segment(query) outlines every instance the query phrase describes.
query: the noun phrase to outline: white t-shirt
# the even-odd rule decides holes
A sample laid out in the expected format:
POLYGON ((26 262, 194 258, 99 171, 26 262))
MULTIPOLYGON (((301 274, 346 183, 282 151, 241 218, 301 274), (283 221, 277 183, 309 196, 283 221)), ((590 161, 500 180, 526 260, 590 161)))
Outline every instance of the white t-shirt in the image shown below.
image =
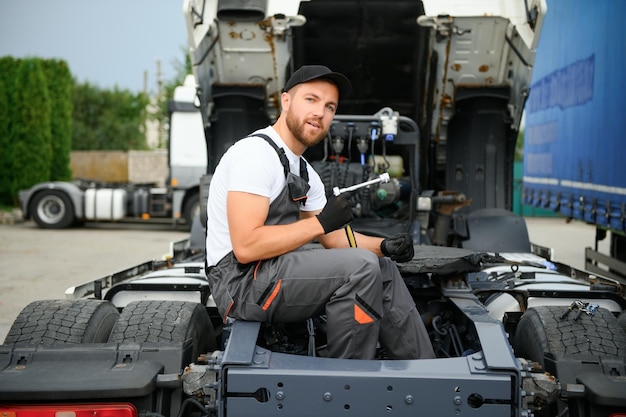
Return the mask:
MULTIPOLYGON (((228 149, 219 162, 210 183, 207 207, 207 237, 206 241, 207 261, 209 266, 214 265, 232 250, 232 246, 229 233, 226 209, 226 200, 228 191, 241 191, 268 197, 271 204, 280 194, 286 186, 284 171, 277 153, 265 139, 252 136, 238 141, 228 149)), ((307 194, 306 204, 300 207, 302 211, 312 211, 321 210, 326 204, 325 188, 318 174, 307 161, 310 189, 307 194)), ((256 131, 271 137, 279 148, 283 148, 289 161, 291 172, 299 176, 300 169, 300 157, 294 154, 284 143, 272 126, 256 131)))

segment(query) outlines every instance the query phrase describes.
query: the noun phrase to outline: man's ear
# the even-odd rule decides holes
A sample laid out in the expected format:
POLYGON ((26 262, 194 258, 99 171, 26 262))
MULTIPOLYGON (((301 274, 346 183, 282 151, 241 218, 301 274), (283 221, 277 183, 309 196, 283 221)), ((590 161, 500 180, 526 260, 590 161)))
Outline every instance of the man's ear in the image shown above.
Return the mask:
POLYGON ((281 108, 282 110, 286 110, 289 108, 291 96, 290 95, 288 92, 282 92, 281 95, 281 108))

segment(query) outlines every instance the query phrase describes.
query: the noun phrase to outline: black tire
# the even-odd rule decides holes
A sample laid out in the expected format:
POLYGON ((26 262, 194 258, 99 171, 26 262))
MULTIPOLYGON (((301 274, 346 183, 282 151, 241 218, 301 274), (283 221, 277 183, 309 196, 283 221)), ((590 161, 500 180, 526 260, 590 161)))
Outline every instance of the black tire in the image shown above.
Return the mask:
POLYGON ((20 313, 12 325, 5 339, 5 344, 13 343, 26 344, 70 344, 93 343, 106 343, 112 328, 119 315, 117 309, 109 302, 97 300, 42 300, 30 303, 20 313))
POLYGON ((532 360, 544 365, 544 353, 579 355, 583 356, 592 355, 626 356, 626 335, 623 329, 611 312, 603 308, 599 308, 594 315, 582 314, 578 320, 574 320, 575 314, 573 310, 566 318, 560 319, 566 307, 558 306, 542 306, 528 309, 523 315, 518 324, 515 334, 513 346, 516 356, 532 360))
POLYGON ((118 320, 115 324, 109 338, 109 342, 120 343, 129 341, 138 343, 145 342, 182 342, 192 339, 192 356, 194 360, 201 354, 216 350, 216 340, 211 320, 205 307, 199 303, 175 301, 143 300, 129 303, 122 311, 118 320))
POLYGON ((69 197, 65 192, 57 190, 44 190, 37 193, 34 197, 30 205, 30 212, 32 217, 39 227, 50 229, 60 229, 70 227, 75 221, 75 211, 72 203, 69 197))
POLYGON ((626 311, 623 311, 618 317, 618 322, 624 330, 626 333, 626 311))
POLYGON ((198 215, 200 215, 201 209, 200 203, 200 199, 198 193, 194 193, 189 196, 184 204, 183 211, 183 216, 186 222, 190 228, 193 223, 193 219, 198 215))

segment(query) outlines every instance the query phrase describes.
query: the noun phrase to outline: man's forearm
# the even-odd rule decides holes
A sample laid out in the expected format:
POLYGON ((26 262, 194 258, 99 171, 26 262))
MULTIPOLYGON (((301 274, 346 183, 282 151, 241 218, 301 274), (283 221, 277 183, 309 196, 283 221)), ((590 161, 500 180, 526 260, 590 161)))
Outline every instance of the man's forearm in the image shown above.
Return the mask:
POLYGON ((241 242, 237 242, 233 241, 233 252, 240 263, 247 263, 282 255, 298 248, 318 237, 324 233, 322 226, 316 218, 312 217, 294 223, 283 225, 264 225, 253 230, 249 235, 244 237, 241 242))
MULTIPOLYGON (((345 248, 350 247, 349 241, 345 229, 340 229, 331 233, 318 237, 319 240, 325 248, 345 248)), ((383 239, 382 238, 370 236, 355 232, 354 234, 356 239, 357 247, 368 250, 380 257, 383 256, 380 247, 380 245, 383 239)))

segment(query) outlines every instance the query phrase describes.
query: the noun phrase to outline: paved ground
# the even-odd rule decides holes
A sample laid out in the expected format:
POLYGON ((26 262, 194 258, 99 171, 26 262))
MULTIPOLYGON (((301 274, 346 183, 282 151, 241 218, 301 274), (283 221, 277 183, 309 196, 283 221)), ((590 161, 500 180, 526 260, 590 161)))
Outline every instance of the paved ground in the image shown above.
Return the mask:
MULTIPOLYGON (((567 222, 561 218, 526 218, 531 242, 537 244, 548 247, 553 248, 553 258, 557 261, 573 266, 579 269, 584 269, 584 252, 586 247, 594 248, 595 242, 595 227, 577 221, 567 222)), ((608 238, 603 241, 599 242, 598 250, 603 253, 609 254, 609 245, 608 238)))
MULTIPOLYGON (((138 225, 99 225, 63 230, 39 230, 31 221, 12 225, 0 225, 0 341, 3 341, 13 321, 25 305, 34 300, 64 298, 64 292, 66 288, 115 272, 152 259, 161 258, 169 249, 169 243, 186 238, 188 233, 180 230, 172 230, 170 226, 138 225)), ((563 219, 547 218, 532 218, 527 220, 531 241, 541 245, 555 248, 556 254, 555 259, 582 269, 584 262, 584 248, 594 246, 594 228, 578 222, 566 223, 563 219)))
POLYGON ((71 286, 92 280, 152 259, 160 258, 169 251, 169 243, 187 238, 188 232, 173 230, 171 226, 139 225, 99 225, 63 230, 45 230, 37 228, 32 221, 13 225, 0 225, 0 341, 3 341, 13 321, 24 306, 34 300, 64 298, 64 290, 71 286))

